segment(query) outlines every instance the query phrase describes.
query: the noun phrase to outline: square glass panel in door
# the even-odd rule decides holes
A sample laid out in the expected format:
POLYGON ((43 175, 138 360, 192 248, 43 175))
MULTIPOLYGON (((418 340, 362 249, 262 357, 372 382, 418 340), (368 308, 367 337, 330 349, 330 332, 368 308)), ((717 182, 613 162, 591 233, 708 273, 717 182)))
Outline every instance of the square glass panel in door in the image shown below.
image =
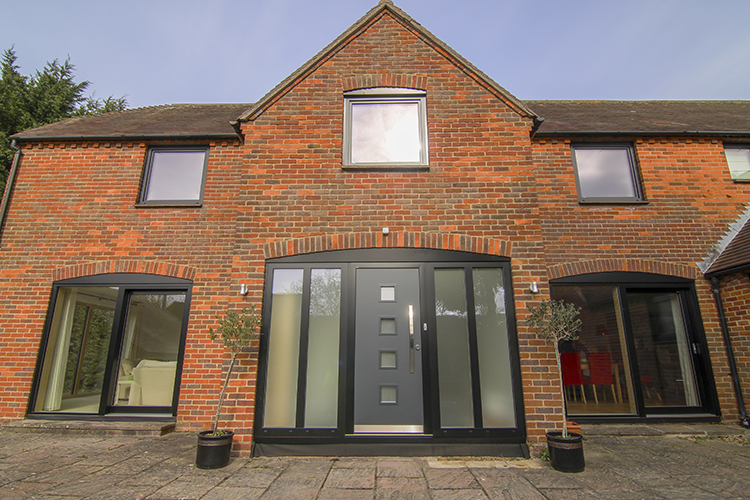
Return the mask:
POLYGON ((174 394, 176 372, 185 303, 185 293, 135 292, 129 295, 127 302, 125 326, 117 371, 117 387, 114 397, 113 405, 146 406, 171 406, 174 394))
POLYGON ((473 273, 473 291, 475 308, 477 347, 479 364, 483 428, 516 427, 516 416, 511 373, 511 364, 505 296, 505 290, 503 284, 503 271, 499 268, 474 268, 473 273))
POLYGON ((560 343, 563 382, 568 413, 572 415, 635 414, 636 409, 625 330, 621 315, 619 288, 611 285, 586 286, 554 286, 554 298, 581 307, 582 329, 576 341, 560 343))
POLYGON ((61 287, 58 292, 37 395, 35 411, 53 411, 83 413, 98 413, 113 324, 118 289, 106 287, 61 287))
POLYGON ((469 331, 465 277, 465 269, 436 269, 434 274, 435 278, 435 296, 439 391, 441 428, 474 428, 474 420, 469 342, 469 331))
POLYGON ((645 407, 680 406, 700 406, 692 359, 692 345, 688 338, 679 294, 675 292, 643 292, 635 293, 627 292, 627 300, 633 333, 645 407))

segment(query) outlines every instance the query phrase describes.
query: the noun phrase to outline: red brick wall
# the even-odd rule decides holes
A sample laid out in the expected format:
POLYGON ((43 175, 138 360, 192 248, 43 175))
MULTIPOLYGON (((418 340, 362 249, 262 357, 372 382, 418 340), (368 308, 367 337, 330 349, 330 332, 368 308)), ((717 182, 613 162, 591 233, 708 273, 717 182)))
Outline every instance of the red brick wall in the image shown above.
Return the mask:
POLYGON ((538 183, 537 193, 544 237, 545 255, 550 279, 584 273, 610 271, 634 271, 658 273, 695 279, 701 314, 707 339, 722 412, 724 416, 736 415, 736 402, 728 374, 726 353, 710 284, 702 275, 696 264, 703 261, 750 201, 750 185, 733 182, 730 177, 721 141, 717 139, 656 138, 650 139, 613 137, 598 139, 634 143, 646 204, 579 204, 569 140, 538 138, 534 141, 534 160, 538 183))
POLYGON ((236 289, 230 295, 232 259, 242 154, 236 143, 211 143, 204 202, 201 208, 136 207, 147 144, 140 143, 62 143, 25 146, 0 246, 3 264, 0 275, 0 417, 4 419, 22 418, 25 413, 53 280, 110 272, 142 272, 193 279, 194 285, 180 399, 180 421, 190 425, 202 425, 209 419, 219 384, 220 359, 225 355, 222 348, 208 340, 207 327, 215 324, 215 314, 223 309, 229 300, 239 296, 236 289))
MULTIPOLYGON (((552 350, 525 328, 526 306, 548 295, 548 277, 597 266, 623 267, 664 266, 673 274, 697 276, 693 263, 703 257, 747 200, 750 187, 730 183, 719 141, 647 141, 636 144, 649 205, 578 205, 568 142, 529 139, 532 121, 521 116, 471 73, 385 13, 277 98, 273 104, 242 126, 245 143, 211 143, 203 207, 135 207, 147 143, 45 144, 26 146, 0 247, 0 419, 24 417, 53 279, 109 270, 133 270, 195 279, 177 418, 180 430, 201 429, 210 422, 218 393, 222 364, 229 354, 208 339, 207 330, 229 302, 261 305, 265 258, 338 248, 403 247, 447 248, 510 256, 512 267, 529 441, 536 442, 561 422, 559 384, 552 350), (359 85, 408 85, 426 89, 430 170, 345 171, 341 167, 343 92, 359 85), (528 293, 530 281, 540 282, 541 295, 528 293), (239 297, 240 283, 251 287, 247 297, 239 297), (383 238, 380 228, 389 227, 392 234, 383 238)), ((238 451, 250 452, 258 352, 254 349, 240 360, 225 407, 230 426, 238 433, 238 451)), ((706 282, 698 281, 698 293, 715 364, 723 363, 719 330, 706 282)), ((722 388, 723 408, 729 411, 728 393, 722 388)))
MULTIPOLYGON (((385 246, 471 247, 472 243, 453 238, 467 236, 508 242, 506 255, 511 255, 518 316, 523 318, 529 281, 541 279, 544 272, 531 166, 530 119, 524 118, 418 37, 386 14, 287 92, 273 106, 243 126, 246 160, 250 168, 244 173, 243 184, 249 187, 242 196, 238 227, 238 248, 235 274, 250 276, 259 297, 261 292, 264 249, 283 248, 283 255, 314 250, 298 241, 321 235, 323 248, 385 246), (426 90, 430 170, 394 171, 364 171, 342 170, 343 92, 359 86, 411 85, 426 90), (390 227, 390 237, 379 235, 381 227, 390 227)), ((562 418, 549 405, 560 397, 543 393, 542 388, 549 386, 549 365, 554 362, 550 349, 536 347, 537 342, 521 326, 520 337, 530 433, 535 440, 562 418)), ((473 243, 475 251, 493 253, 490 243, 473 243)))

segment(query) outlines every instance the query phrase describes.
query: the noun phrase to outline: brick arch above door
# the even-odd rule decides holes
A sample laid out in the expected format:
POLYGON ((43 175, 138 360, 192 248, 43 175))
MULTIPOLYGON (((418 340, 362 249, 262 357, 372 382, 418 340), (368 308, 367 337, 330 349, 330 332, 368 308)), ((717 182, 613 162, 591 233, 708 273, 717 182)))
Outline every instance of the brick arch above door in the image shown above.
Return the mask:
POLYGON ((697 266, 651 260, 637 259, 595 259, 562 264, 548 267, 548 279, 555 279, 586 274, 606 272, 638 272, 674 276, 696 280, 701 277, 701 273, 697 266))
POLYGON ((103 274, 128 273, 149 274, 194 280, 197 274, 197 269, 192 267, 174 263, 161 261, 131 260, 107 260, 75 264, 57 268, 52 271, 52 280, 56 281, 73 278, 103 274))
POLYGON ((504 257, 511 257, 512 245, 510 241, 475 236, 421 232, 392 232, 386 235, 381 232, 363 232, 313 236, 302 238, 266 242, 263 246, 263 252, 266 259, 335 250, 378 248, 414 248, 461 251, 504 257))

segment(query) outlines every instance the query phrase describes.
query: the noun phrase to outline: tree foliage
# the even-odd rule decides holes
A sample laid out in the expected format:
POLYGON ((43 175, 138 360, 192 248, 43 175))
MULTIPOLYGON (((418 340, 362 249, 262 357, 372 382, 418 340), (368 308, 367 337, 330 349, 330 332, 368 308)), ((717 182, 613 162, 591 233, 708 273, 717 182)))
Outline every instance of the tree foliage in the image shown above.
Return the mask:
POLYGON ((230 363, 218 402, 213 429, 213 435, 222 432, 217 430, 223 402, 237 355, 250 346, 252 341, 259 338, 259 331, 261 324, 261 315, 255 312, 254 305, 249 309, 244 307, 240 313, 230 310, 226 311, 224 318, 217 316, 219 324, 218 329, 209 328, 210 338, 214 341, 220 338, 225 347, 230 351, 230 363))
POLYGON ((95 114, 126 109, 127 103, 125 97, 116 98, 112 96, 102 99, 84 94, 90 85, 89 81, 76 82, 74 78, 75 68, 68 58, 62 64, 56 60, 47 63, 42 71, 37 71, 31 76, 22 75, 16 62, 17 58, 13 47, 4 51, 0 71, 0 194, 4 191, 6 179, 11 166, 14 153, 10 146, 9 136, 28 129, 48 124, 74 116, 95 114))
POLYGON ((582 322, 578 317, 582 309, 571 303, 550 299, 542 301, 538 306, 529 306, 530 317, 525 321, 529 327, 535 330, 538 336, 554 346, 561 394, 563 421, 562 438, 568 438, 568 430, 564 404, 565 398, 560 355, 558 342, 576 340, 582 327, 582 322))
POLYGON ((570 340, 575 340, 582 327, 582 323, 578 316, 582 309, 571 303, 567 303, 551 299, 542 301, 538 306, 529 306, 530 317, 527 320, 527 325, 535 330, 538 336, 549 342, 557 344, 559 341, 570 340))

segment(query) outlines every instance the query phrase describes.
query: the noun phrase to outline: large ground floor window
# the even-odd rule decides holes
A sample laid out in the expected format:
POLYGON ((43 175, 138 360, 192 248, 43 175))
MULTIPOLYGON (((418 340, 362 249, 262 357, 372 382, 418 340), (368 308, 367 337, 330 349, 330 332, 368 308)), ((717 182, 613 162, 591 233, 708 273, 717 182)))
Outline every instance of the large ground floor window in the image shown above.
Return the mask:
POLYGON ((717 414, 716 398, 706 345, 692 282, 684 279, 641 273, 599 273, 552 281, 553 296, 581 307, 582 332, 577 340, 560 344, 567 409, 569 416, 667 417, 717 414))
POLYGON ((261 356, 255 438, 261 449, 268 450, 272 444, 288 446, 278 449, 290 453, 292 444, 360 444, 395 443, 428 445, 458 443, 513 444, 518 450, 526 438, 520 379, 520 367, 508 259, 456 252, 399 249, 331 252, 268 261, 261 356))
POLYGON ((190 281, 146 275, 110 274, 60 281, 54 285, 50 311, 39 360, 31 414, 101 415, 109 413, 174 413, 190 298, 190 281))

